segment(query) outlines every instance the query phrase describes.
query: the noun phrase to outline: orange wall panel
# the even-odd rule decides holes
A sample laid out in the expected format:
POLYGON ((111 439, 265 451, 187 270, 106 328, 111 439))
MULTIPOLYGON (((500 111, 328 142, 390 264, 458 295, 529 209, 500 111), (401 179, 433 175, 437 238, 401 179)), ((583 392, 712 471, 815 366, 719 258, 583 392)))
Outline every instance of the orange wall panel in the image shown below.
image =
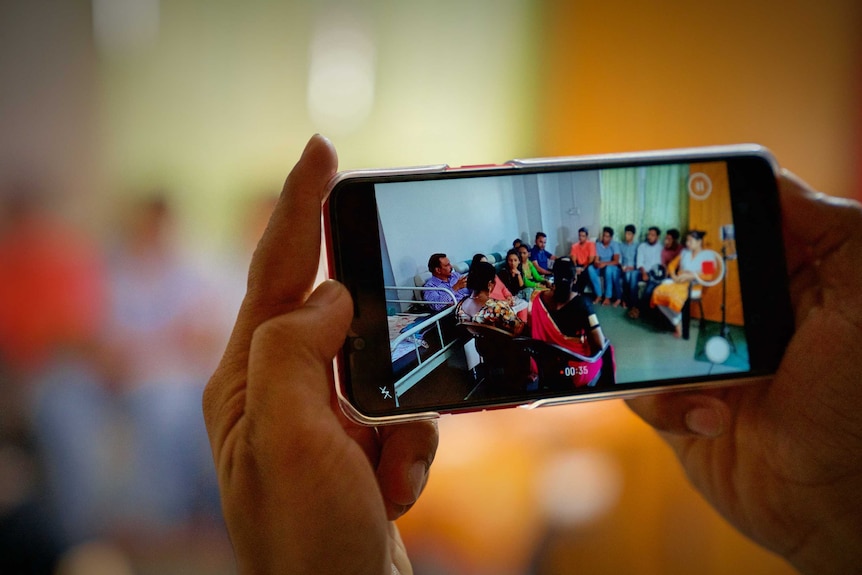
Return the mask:
MULTIPOLYGON (((721 255, 722 245, 720 228, 733 222, 730 201, 728 175, 723 165, 718 163, 705 163, 690 165, 690 174, 703 173, 711 180, 712 190, 707 198, 702 201, 692 200, 689 205, 689 230, 705 230, 704 249, 710 249, 721 255)), ((726 289, 727 322, 736 325, 743 325, 743 315, 737 262, 729 259, 726 270, 727 276, 725 285, 720 284, 702 289, 702 300, 706 319, 717 322, 721 320, 722 289, 726 289)), ((692 306, 692 317, 699 317, 699 306, 692 306)))

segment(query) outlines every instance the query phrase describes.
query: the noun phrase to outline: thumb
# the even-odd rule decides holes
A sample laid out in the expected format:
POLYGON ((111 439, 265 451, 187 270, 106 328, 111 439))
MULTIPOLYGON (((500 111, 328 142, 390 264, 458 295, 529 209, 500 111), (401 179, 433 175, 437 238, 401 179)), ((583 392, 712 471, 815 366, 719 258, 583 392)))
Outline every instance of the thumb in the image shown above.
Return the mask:
POLYGON ((344 342, 352 317, 352 301, 346 289, 336 281, 330 280, 321 284, 300 308, 264 322, 255 331, 252 339, 248 370, 247 394, 248 410, 277 410, 272 415, 282 418, 287 410, 294 416, 307 411, 318 413, 320 409, 330 410, 331 381, 330 374, 332 360, 344 342))
POLYGON ((718 398, 702 392, 673 392, 632 398, 625 400, 628 406, 647 423, 659 431, 677 435, 683 435, 709 437, 717 437, 723 434, 729 427, 731 420, 730 408, 725 402, 718 398))

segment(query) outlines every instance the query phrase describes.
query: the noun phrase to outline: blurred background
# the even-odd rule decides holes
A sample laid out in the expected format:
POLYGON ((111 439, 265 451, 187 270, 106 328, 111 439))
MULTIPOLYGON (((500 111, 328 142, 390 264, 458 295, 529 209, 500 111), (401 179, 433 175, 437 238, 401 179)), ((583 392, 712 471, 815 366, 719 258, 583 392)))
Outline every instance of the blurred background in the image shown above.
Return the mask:
MULTIPOLYGON (((248 259, 285 176, 312 132, 325 133, 339 149, 341 168, 498 162, 516 158, 749 142, 769 146, 781 163, 826 193, 857 198, 862 192, 862 4, 855 0, 723 2, 543 0, 408 1, 2 0, 0 15, 0 573, 232 573, 234 569, 219 510, 199 406, 201 389, 219 357, 242 294, 248 259)), ((621 403, 615 401, 529 413, 513 410, 446 419, 441 423, 441 446, 425 496, 400 524, 418 574, 691 573, 792 573, 784 563, 737 534, 689 488, 671 452, 621 403)))

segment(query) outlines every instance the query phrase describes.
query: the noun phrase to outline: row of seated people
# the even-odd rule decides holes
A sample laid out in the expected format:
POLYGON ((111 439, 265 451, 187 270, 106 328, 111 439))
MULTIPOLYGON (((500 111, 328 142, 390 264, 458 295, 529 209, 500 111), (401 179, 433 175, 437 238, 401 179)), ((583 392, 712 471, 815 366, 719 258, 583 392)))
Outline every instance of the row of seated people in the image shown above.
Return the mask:
MULTIPOLYGON (((537 290, 531 304, 518 311, 518 303, 513 304, 504 294, 494 297, 502 281, 493 265, 485 261, 477 261, 471 267, 465 285, 466 291, 455 308, 456 319, 463 324, 478 324, 498 329, 515 336, 528 336, 533 340, 548 343, 586 357, 597 357, 606 347, 606 340, 590 301, 573 289, 576 277, 575 266, 567 259, 560 259, 554 267, 554 287, 537 290)), ((574 387, 596 384, 602 370, 604 356, 589 362, 576 362, 575 367, 567 377, 574 387)), ((518 357, 512 356, 508 360, 519 361, 518 357)), ((610 368, 612 374, 613 364, 611 359, 610 368)), ((536 372, 535 362, 531 371, 536 372)))
POLYGON ((677 229, 668 229, 663 242, 659 244, 660 228, 653 226, 649 228, 645 240, 638 245, 634 241, 636 230, 635 225, 626 225, 624 242, 615 241, 612 227, 603 227, 601 239, 595 242, 589 240, 587 228, 579 229, 579 240, 571 246, 571 256, 580 271, 586 271, 578 288, 583 290, 588 282, 598 304, 628 307, 628 316, 636 320, 648 308, 658 308, 673 328, 676 338, 682 335, 682 309, 686 303, 692 282, 711 279, 714 269, 714 253, 703 248, 704 231, 692 230, 685 235, 685 249, 679 241, 680 233, 677 229))
MULTIPOLYGON (((588 272, 581 278, 580 287, 590 286, 597 304, 620 306, 633 310, 642 310, 651 293, 639 297, 638 282, 649 282, 651 272, 660 269, 666 269, 668 265, 680 252, 679 231, 675 229, 668 230, 663 243, 659 244, 660 228, 653 226, 649 228, 645 240, 639 244, 634 241, 636 230, 635 225, 626 225, 622 242, 615 240, 613 227, 604 227, 599 241, 591 241, 587 228, 579 228, 577 241, 571 245, 570 255, 580 271, 588 272)), ((630 316, 635 317, 639 316, 639 311, 631 311, 630 316)))
MULTIPOLYGON (((550 269, 555 256, 545 249, 546 234, 538 231, 533 249, 519 239, 514 240, 512 249, 508 251, 504 260, 498 265, 501 284, 496 295, 505 290, 509 291, 508 298, 521 292, 528 297, 533 289, 539 289, 550 286, 549 279, 552 273, 550 269)), ((446 291, 453 293, 457 302, 467 294, 466 287, 467 276, 456 271, 445 253, 435 253, 430 256, 428 263, 428 270, 432 275, 424 282, 423 287, 441 289, 423 292, 423 298, 433 310, 439 311, 452 304, 452 298, 446 291)), ((485 254, 476 254, 469 264, 468 271, 479 261, 489 261, 485 254)))
MULTIPOLYGON (((614 240, 614 229, 604 227, 600 241, 590 241, 587 228, 580 228, 578 241, 572 245, 570 254, 578 275, 575 290, 581 293, 591 290, 596 304, 623 306, 631 318, 636 319, 648 308, 658 308, 668 320, 677 338, 682 334, 682 308, 687 300, 689 284, 700 274, 707 273, 712 252, 703 250, 704 231, 692 230, 685 237, 685 250, 680 242, 680 232, 676 229, 668 229, 662 242, 658 242, 662 231, 656 226, 649 227, 644 242, 635 243, 636 227, 627 224, 622 242, 614 240)), ((530 301, 531 292, 549 288, 555 256, 545 249, 546 235, 538 231, 533 249, 516 239, 497 273, 498 282, 492 295, 494 299, 507 301, 516 308, 522 320, 526 320, 522 300, 530 301)), ((456 301, 468 295, 467 277, 454 271, 445 254, 434 254, 428 262, 432 276, 424 285, 449 288, 454 292, 456 301)), ((437 311, 452 303, 452 298, 442 292, 426 292, 425 297, 437 311)), ((482 254, 477 254, 470 265, 470 270, 479 261, 488 261, 482 254)))

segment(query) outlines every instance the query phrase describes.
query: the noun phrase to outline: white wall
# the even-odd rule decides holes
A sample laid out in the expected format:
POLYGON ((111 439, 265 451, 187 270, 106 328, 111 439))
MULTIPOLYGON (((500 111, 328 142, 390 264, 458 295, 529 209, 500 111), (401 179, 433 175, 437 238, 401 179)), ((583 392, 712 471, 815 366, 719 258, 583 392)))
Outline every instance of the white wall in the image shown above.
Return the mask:
POLYGON ((518 228, 511 179, 504 177, 399 183, 378 186, 377 195, 379 213, 396 281, 400 285, 412 285, 415 273, 427 270, 427 261, 431 254, 437 252, 445 253, 454 262, 471 259, 475 253, 505 252, 509 248, 518 228))
POLYGON ((507 252, 514 237, 520 237, 532 244, 535 233, 541 230, 548 235, 548 249, 558 256, 567 255, 581 225, 597 227, 599 219, 600 198, 598 172, 525 175, 385 184, 377 187, 378 210, 395 280, 398 285, 413 285, 414 274, 426 270, 429 256, 436 252, 446 253, 452 262, 470 260, 475 253, 507 252))
POLYGON ((591 237, 595 237, 600 221, 600 183, 598 171, 565 172, 523 176, 525 181, 523 191, 526 204, 535 206, 528 214, 529 231, 522 234, 522 238, 532 244, 536 231, 543 231, 547 236, 547 249, 559 257, 569 255, 571 244, 577 240, 577 230, 581 227, 588 227, 591 237))

